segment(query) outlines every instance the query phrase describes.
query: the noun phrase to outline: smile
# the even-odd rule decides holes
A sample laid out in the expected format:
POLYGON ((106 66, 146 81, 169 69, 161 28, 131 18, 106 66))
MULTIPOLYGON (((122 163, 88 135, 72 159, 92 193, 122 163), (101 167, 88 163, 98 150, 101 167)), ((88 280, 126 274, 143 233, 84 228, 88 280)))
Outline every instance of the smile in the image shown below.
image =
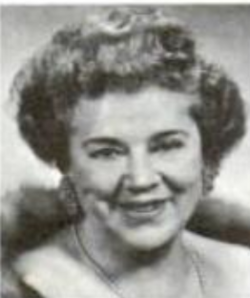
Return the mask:
POLYGON ((160 199, 158 200, 154 200, 146 202, 128 202, 119 204, 119 207, 126 216, 133 219, 140 219, 149 220, 159 216, 165 210, 166 204, 169 201, 165 199, 160 199))

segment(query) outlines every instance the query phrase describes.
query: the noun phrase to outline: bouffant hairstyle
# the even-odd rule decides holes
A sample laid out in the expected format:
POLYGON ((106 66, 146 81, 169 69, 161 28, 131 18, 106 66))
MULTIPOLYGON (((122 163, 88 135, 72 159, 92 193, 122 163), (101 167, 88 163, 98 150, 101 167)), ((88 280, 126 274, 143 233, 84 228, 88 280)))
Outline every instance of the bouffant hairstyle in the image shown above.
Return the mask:
POLYGON ((245 123, 243 102, 237 86, 219 67, 205 62, 196 52, 196 46, 192 33, 188 31, 186 27, 166 16, 162 9, 153 7, 141 8, 104 10, 95 15, 85 17, 81 24, 68 26, 57 32, 46 46, 32 58, 18 74, 14 82, 13 88, 19 99, 17 117, 21 133, 37 155, 44 161, 59 168, 62 172, 66 172, 69 165, 68 145, 69 123, 69 114, 79 98, 84 98, 88 100, 98 100, 106 92, 135 92, 146 86, 155 85, 175 91, 198 94, 200 101, 191 111, 200 131, 202 141, 204 162, 214 169, 218 169, 220 162, 225 155, 242 136, 244 132, 245 123))

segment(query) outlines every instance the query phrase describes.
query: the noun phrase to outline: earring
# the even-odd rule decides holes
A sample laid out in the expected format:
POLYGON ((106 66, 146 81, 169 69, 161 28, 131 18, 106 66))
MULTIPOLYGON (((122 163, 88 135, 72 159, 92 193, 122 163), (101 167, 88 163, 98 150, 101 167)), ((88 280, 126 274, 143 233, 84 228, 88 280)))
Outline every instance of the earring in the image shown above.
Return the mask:
POLYGON ((203 192, 205 195, 212 191, 214 184, 215 177, 216 177, 218 173, 217 169, 210 166, 205 165, 203 169, 203 192))
POLYGON ((59 197, 62 203, 70 222, 75 222, 84 217, 84 213, 82 208, 79 202, 76 190, 73 182, 70 178, 69 176, 65 175, 62 179, 60 184, 59 187, 59 197))

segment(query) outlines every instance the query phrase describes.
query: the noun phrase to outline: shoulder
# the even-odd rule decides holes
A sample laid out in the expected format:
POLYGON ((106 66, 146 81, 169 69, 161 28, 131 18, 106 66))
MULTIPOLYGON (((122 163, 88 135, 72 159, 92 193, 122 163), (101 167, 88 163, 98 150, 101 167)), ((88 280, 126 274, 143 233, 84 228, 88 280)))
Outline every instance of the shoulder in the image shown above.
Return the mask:
POLYGON ((15 270, 24 284, 38 293, 43 297, 50 298, 64 298, 75 297, 94 298, 98 297, 109 298, 115 298, 107 287, 101 283, 93 272, 78 259, 73 256, 68 247, 65 247, 65 239, 60 239, 47 244, 19 256, 14 265, 15 270))
POLYGON ((208 291, 212 293, 213 297, 232 297, 243 298, 250 297, 250 250, 244 246, 230 244, 207 238, 191 233, 186 233, 184 237, 186 243, 189 248, 194 254, 200 264, 207 285, 208 291))
POLYGON ((80 273, 77 267, 74 263, 72 259, 67 256, 64 251, 57 247, 48 245, 36 249, 25 253, 19 256, 15 262, 14 267, 15 270, 23 283, 28 287, 35 290, 39 293, 44 297, 54 297, 54 292, 60 297, 65 297, 62 291, 67 292, 67 285, 70 280, 75 277, 75 279, 79 278, 80 273))

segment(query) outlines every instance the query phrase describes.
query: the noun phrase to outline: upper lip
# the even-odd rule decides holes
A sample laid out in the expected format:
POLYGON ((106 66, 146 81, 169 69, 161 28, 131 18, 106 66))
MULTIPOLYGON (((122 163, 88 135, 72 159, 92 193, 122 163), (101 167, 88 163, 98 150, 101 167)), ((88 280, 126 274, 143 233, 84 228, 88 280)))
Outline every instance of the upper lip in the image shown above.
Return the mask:
POLYGON ((144 199, 132 201, 121 202, 118 204, 122 207, 139 207, 149 205, 147 204, 162 203, 167 201, 170 199, 164 198, 155 198, 153 199, 144 199))

